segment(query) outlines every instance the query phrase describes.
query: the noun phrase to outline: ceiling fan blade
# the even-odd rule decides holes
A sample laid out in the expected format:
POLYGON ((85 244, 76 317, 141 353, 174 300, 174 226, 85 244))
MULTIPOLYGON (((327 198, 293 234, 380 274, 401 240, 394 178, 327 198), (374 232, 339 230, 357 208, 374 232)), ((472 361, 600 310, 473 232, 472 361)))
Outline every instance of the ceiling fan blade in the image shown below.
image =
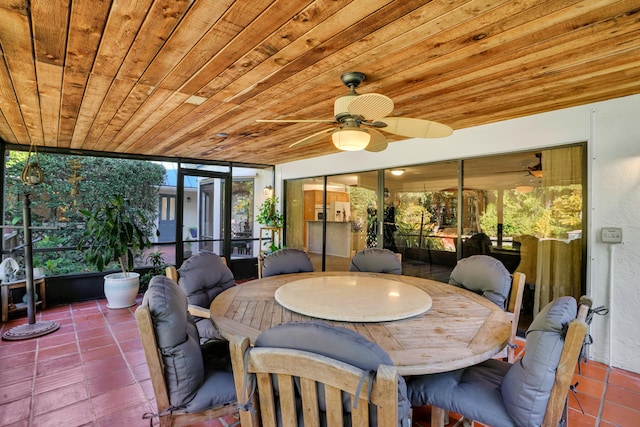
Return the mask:
POLYGON ((260 120, 256 120, 256 122, 263 123, 337 123, 335 119, 318 120, 308 119, 294 119, 276 120, 258 119, 260 120))
POLYGON ((432 121, 420 119, 399 117, 385 117, 380 120, 388 125, 385 127, 380 129, 390 133, 406 137, 425 138, 434 138, 445 137, 451 135, 453 131, 450 127, 440 123, 432 121))
POLYGON ((337 129, 331 128, 316 133, 302 139, 294 143, 289 146, 290 148, 295 147, 301 146, 313 143, 321 140, 327 136, 335 131, 337 129))
POLYGON ((373 93, 363 94, 353 98, 348 105, 348 111, 353 116, 359 116, 363 117, 367 120, 374 121, 386 116, 392 112, 394 107, 393 101, 388 97, 384 95, 373 93))
POLYGON ((367 132, 371 135, 371 139, 369 143, 365 149, 366 151, 375 152, 379 152, 384 150, 387 148, 388 144, 386 137, 380 132, 376 130, 372 129, 368 129, 367 132))

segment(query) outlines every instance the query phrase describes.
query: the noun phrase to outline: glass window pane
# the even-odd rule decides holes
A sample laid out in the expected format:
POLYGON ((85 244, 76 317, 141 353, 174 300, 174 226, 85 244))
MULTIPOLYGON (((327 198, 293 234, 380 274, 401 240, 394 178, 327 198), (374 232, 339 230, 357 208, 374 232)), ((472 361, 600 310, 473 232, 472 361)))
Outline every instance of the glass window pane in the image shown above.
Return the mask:
POLYGON ((255 256, 253 252, 253 222, 254 182, 253 178, 233 178, 232 185, 231 230, 232 235, 231 242, 232 257, 248 257, 255 256))
POLYGON ((517 271, 526 274, 526 280, 535 290, 535 295, 525 296, 525 300, 534 305, 534 314, 549 301, 563 295, 572 295, 578 299, 583 291, 582 255, 583 251, 582 235, 583 197, 583 146, 570 147, 489 157, 480 159, 466 160, 464 164, 464 186, 470 190, 469 201, 475 200, 480 208, 474 210, 467 206, 466 195, 462 222, 471 225, 478 218, 479 229, 470 228, 464 236, 463 257, 486 252, 477 235, 490 238, 490 255, 500 259, 510 272, 517 271))
POLYGON ((403 274, 430 278, 441 281, 448 281, 450 273, 457 260, 456 253, 458 241, 457 230, 457 203, 458 161, 451 161, 438 163, 403 167, 401 175, 390 170, 385 171, 385 200, 386 210, 394 213, 387 215, 385 247, 392 248, 403 255, 403 274))

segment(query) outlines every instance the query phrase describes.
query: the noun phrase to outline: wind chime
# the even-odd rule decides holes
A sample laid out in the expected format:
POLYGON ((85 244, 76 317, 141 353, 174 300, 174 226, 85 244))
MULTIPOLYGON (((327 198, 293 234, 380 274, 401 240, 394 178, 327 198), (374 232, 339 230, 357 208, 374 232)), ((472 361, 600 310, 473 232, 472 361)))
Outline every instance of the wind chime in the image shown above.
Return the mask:
POLYGON ((35 296, 33 270, 33 245, 31 221, 31 212, 30 187, 40 184, 44 181, 44 171, 40 166, 38 152, 33 142, 30 147, 26 163, 21 175, 21 181, 26 187, 24 194, 23 217, 24 239, 24 252, 28 323, 24 325, 20 325, 10 329, 2 335, 2 339, 12 341, 28 339, 45 335, 49 333, 53 332, 59 328, 59 323, 52 321, 46 321, 36 322, 35 317, 35 296), (34 155, 32 160, 32 152, 34 155))
POLYGON ((36 146, 32 143, 30 146, 27 159, 26 164, 22 171, 21 180, 24 184, 28 186, 32 186, 40 184, 44 181, 44 173, 39 163, 39 157, 36 146), (32 152, 34 156, 32 161, 32 152))

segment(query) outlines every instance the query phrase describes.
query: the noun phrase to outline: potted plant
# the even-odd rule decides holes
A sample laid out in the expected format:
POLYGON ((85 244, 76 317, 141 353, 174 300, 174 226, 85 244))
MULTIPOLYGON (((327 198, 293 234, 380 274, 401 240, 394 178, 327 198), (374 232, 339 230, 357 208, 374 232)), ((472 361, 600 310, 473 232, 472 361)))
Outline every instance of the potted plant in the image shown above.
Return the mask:
POLYGON ((140 292, 145 292, 152 277, 159 275, 164 275, 165 271, 168 266, 163 257, 163 251, 156 251, 149 253, 146 257, 147 264, 149 264, 153 267, 150 270, 140 277, 140 292))
MULTIPOLYGON (((268 197, 259 208, 258 214, 256 217, 257 222, 265 227, 273 229, 278 229, 278 231, 282 228, 284 220, 284 216, 278 211, 277 206, 279 201, 277 197, 268 197)), ((269 248, 272 253, 281 247, 275 242, 274 235, 274 230, 271 230, 271 240, 269 248)))
POLYGON ((139 289, 139 273, 133 272, 135 257, 145 249, 151 247, 152 243, 148 237, 149 231, 154 225, 149 222, 141 211, 131 206, 129 201, 118 195, 99 206, 93 211, 83 209, 79 211, 87 217, 86 225, 77 248, 84 251, 86 261, 101 272, 111 263, 118 263, 122 272, 109 274, 104 277, 104 289, 109 308, 126 308, 135 304, 135 299, 139 289))

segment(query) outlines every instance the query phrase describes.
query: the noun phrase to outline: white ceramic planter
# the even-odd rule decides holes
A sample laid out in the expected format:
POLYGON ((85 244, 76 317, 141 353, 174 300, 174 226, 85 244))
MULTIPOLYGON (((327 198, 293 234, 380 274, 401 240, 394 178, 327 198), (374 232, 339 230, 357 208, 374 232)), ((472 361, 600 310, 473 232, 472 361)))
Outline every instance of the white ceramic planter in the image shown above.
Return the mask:
POLYGON ((135 299, 139 290, 139 273, 129 272, 126 278, 123 273, 114 273, 104 276, 104 291, 107 302, 107 307, 111 309, 117 309, 130 307, 135 304, 135 299))

